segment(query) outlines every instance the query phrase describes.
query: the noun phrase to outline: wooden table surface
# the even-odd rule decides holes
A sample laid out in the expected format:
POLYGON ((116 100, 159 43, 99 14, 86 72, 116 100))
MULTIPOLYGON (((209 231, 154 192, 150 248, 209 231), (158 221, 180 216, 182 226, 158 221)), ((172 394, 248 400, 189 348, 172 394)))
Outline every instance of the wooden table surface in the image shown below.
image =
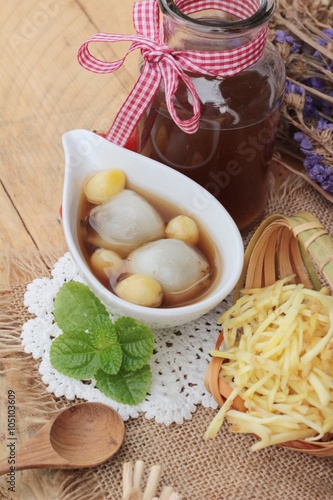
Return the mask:
MULTIPOLYGON (((12 249, 21 252, 38 248, 42 252, 64 240, 59 210, 62 195, 64 159, 61 137, 67 131, 78 128, 104 130, 108 128, 133 84, 137 71, 137 53, 128 58, 125 65, 112 75, 96 75, 82 68, 77 61, 77 52, 81 44, 90 36, 100 31, 120 33, 133 33, 134 29, 131 23, 133 0, 94 0, 13 0, 1 3, 0 10, 2 23, 1 34, 0 124, 1 130, 0 191, 0 254, 12 249)), ((99 45, 94 53, 102 58, 113 60, 122 56, 127 44, 99 45)))
MULTIPOLYGON (((80 128, 90 130, 107 130, 134 83, 138 72, 138 53, 133 53, 116 73, 105 75, 94 74, 82 68, 77 61, 77 53, 81 44, 96 32, 135 33, 131 20, 134 0, 1 0, 0 13, 1 20, 0 41, 1 74, 0 79, 0 134, 0 293, 5 286, 5 258, 12 252, 18 255, 39 251, 46 270, 54 263, 46 258, 51 248, 66 248, 60 214, 64 168, 64 156, 61 137, 67 131, 80 128)), ((128 44, 100 44, 94 47, 94 54, 105 60, 116 60, 123 56, 128 44)), ((3 396, 2 379, 0 375, 0 400, 3 396)))

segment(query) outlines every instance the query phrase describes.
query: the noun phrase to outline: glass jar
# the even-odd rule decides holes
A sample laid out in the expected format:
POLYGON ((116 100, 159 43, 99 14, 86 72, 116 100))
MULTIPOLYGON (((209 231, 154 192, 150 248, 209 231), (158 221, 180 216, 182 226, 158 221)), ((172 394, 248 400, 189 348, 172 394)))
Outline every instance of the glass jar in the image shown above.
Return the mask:
MULTIPOLYGON (((285 81, 285 68, 282 60, 272 44, 266 40, 264 53, 256 63, 232 76, 210 76, 187 72, 193 82, 200 101, 201 116, 198 131, 192 134, 184 133, 172 119, 166 106, 164 90, 160 88, 139 127, 141 141, 139 149, 141 153, 157 160, 187 175, 211 192, 229 212, 242 232, 248 231, 262 216, 268 196, 268 175, 278 123, 285 81)), ((212 9, 186 15, 177 8, 179 1, 159 0, 159 5, 163 15, 164 42, 174 50, 225 51, 245 45, 256 37, 273 13, 275 0, 257 0, 258 10, 250 17, 243 19, 219 10, 212 9)), ((180 81, 174 100, 174 105, 180 118, 186 120, 193 115, 191 97, 185 85, 180 81)))

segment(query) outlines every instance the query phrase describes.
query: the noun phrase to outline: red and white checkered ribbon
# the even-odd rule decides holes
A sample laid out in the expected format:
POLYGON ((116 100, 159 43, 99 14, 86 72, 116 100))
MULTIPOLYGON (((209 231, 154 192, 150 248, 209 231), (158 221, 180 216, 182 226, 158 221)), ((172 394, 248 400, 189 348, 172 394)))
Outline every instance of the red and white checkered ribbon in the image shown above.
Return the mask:
MULTIPOLYGON (((162 30, 159 23, 159 9, 157 0, 145 0, 134 4, 133 20, 137 35, 99 33, 89 38, 80 48, 78 54, 79 63, 85 68, 96 73, 111 73, 117 70, 124 62, 128 54, 137 49, 141 50, 143 61, 141 73, 131 92, 118 113, 107 135, 107 139, 119 145, 124 146, 145 111, 149 107, 163 80, 167 107, 172 118, 181 130, 187 133, 193 133, 198 130, 200 115, 200 101, 192 81, 186 72, 215 76, 231 76, 254 64, 262 55, 267 35, 267 24, 262 28, 255 39, 246 44, 231 50, 207 52, 191 50, 174 50, 164 43, 162 30), (88 47, 91 42, 112 42, 129 41, 131 45, 125 57, 113 62, 100 61, 90 53, 88 47), (181 120, 178 116, 172 100, 177 89, 179 80, 182 80, 192 97, 193 115, 190 119, 181 120)), ((186 15, 206 9, 217 9, 235 15, 241 19, 250 18, 258 9, 258 0, 235 0, 231 1, 217 0, 176 0, 175 5, 186 15)))

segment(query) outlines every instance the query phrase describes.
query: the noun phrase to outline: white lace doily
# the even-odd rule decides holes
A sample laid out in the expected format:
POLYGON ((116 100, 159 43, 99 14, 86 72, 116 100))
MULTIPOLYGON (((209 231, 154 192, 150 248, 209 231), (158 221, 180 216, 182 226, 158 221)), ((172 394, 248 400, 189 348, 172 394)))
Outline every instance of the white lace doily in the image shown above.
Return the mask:
MULTIPOLYGON (((209 351, 214 347, 218 332, 216 321, 225 309, 230 306, 230 298, 224 301, 219 307, 197 320, 177 328, 154 331, 155 339, 155 347, 150 363, 152 374, 152 384, 149 393, 143 402, 136 406, 131 406, 118 403, 105 396, 95 386, 93 381, 89 384, 68 377, 55 370, 50 363, 49 354, 51 343, 61 332, 54 322, 53 313, 53 304, 55 296, 64 282, 73 280, 85 282, 68 252, 55 264, 50 278, 37 279, 28 285, 24 300, 25 307, 36 317, 27 321, 23 326, 21 337, 25 352, 31 353, 34 358, 40 360, 39 371, 48 390, 58 397, 63 396, 70 400, 76 398, 108 404, 118 411, 124 420, 138 417, 142 411, 147 419, 154 419, 159 423, 167 425, 174 423, 180 424, 190 419, 198 404, 208 408, 217 408, 216 403, 204 387, 204 377, 209 361, 209 351)), ((111 311, 107 308, 111 317, 111 311)))

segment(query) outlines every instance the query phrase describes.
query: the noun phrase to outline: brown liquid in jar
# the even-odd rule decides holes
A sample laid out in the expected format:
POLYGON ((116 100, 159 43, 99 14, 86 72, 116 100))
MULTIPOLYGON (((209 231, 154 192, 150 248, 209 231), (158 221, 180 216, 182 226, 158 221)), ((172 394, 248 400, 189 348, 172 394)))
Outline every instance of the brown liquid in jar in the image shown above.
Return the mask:
MULTIPOLYGON (((143 146, 143 153, 177 170, 191 178, 204 187, 216 197, 232 216, 241 232, 246 232, 257 222, 264 210, 268 193, 268 170, 272 155, 279 117, 281 98, 275 98, 268 76, 259 72, 247 70, 235 76, 221 79, 204 76, 193 76, 192 78, 201 102, 201 118, 199 130, 194 134, 187 134, 181 131, 172 120, 160 95, 156 97, 146 119, 142 135, 142 141, 149 140, 143 146)), ((180 85, 177 94, 179 116, 184 120, 190 116, 190 107, 185 88, 180 85)))

